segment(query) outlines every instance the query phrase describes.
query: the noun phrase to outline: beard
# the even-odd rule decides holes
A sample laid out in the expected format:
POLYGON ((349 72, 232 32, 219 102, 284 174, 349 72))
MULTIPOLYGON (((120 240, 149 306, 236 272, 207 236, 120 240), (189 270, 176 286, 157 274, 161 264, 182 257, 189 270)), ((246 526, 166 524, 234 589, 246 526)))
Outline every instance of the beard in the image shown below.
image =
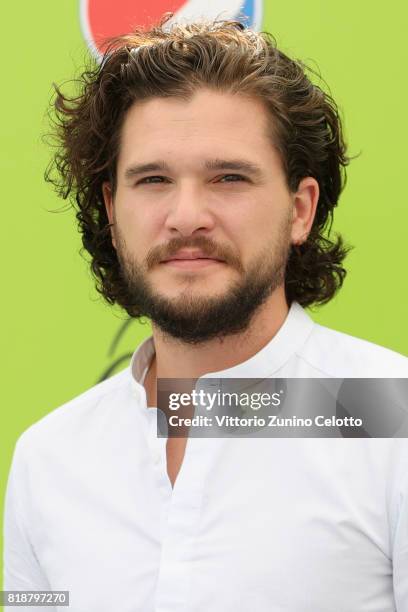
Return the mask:
MULTIPOLYGON (((275 233, 275 243, 272 248, 268 246, 244 269, 240 260, 235 253, 226 247, 221 248, 211 239, 204 236, 171 239, 166 246, 154 247, 146 257, 146 265, 140 266, 129 253, 122 235, 115 224, 116 249, 123 285, 119 302, 132 318, 148 317, 164 334, 188 344, 195 345, 246 331, 249 327, 252 319, 258 309, 277 288, 284 283, 286 266, 288 261, 291 247, 291 217, 287 216, 275 233), (177 297, 167 298, 153 288, 148 278, 148 271, 166 257, 173 256, 180 248, 200 248, 207 255, 224 260, 226 264, 234 267, 240 274, 240 279, 232 283, 222 295, 208 296, 199 295, 190 285, 181 290, 177 297)), ((195 286, 198 280, 195 276, 186 278, 195 286)))

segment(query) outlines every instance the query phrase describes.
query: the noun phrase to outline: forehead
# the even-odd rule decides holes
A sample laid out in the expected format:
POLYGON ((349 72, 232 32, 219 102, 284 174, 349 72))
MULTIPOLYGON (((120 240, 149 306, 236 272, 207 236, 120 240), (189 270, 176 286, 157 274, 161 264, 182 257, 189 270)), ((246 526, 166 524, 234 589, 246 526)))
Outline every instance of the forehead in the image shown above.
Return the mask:
POLYGON ((129 162, 147 162, 154 158, 167 159, 174 162, 189 162, 190 165, 205 158, 244 157, 256 163, 278 163, 278 155, 271 139, 271 122, 267 109, 261 100, 240 95, 203 89, 196 91, 189 101, 178 98, 154 98, 135 103, 128 111, 122 126, 120 137, 120 150, 118 162, 119 174, 129 162))

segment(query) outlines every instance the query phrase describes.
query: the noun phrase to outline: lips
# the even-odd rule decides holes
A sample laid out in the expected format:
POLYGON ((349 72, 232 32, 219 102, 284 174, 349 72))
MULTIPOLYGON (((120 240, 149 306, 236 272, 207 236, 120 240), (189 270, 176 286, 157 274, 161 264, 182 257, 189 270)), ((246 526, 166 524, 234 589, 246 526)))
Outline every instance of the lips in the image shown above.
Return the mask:
POLYGON ((170 261, 185 260, 205 260, 222 261, 220 259, 206 255, 203 251, 191 251, 181 250, 176 254, 163 260, 162 259, 162 263, 170 261))

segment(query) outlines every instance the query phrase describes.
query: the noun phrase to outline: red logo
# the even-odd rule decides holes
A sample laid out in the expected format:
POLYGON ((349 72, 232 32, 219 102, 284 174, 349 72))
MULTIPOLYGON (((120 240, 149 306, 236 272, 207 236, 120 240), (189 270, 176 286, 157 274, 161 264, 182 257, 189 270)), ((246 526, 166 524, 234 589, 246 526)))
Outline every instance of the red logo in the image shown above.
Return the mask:
POLYGON ((84 33, 88 43, 98 54, 103 53, 103 40, 108 37, 115 36, 128 33, 134 26, 147 26, 157 22, 166 11, 177 12, 188 0, 156 0, 152 2, 141 2, 137 0, 116 0, 112 2, 108 0, 81 0, 81 20, 84 33))

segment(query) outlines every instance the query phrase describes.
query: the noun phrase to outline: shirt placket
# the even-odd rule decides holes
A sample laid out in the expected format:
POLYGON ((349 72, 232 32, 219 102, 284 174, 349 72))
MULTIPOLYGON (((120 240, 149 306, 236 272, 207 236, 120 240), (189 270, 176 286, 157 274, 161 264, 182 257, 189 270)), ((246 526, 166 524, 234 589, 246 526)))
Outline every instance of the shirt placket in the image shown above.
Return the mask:
POLYGON ((158 459, 156 465, 157 484, 167 496, 162 525, 162 543, 159 572, 156 591, 155 612, 191 612, 189 597, 191 581, 191 574, 194 570, 195 535, 198 528, 205 498, 205 483, 215 457, 216 448, 220 443, 220 439, 191 437, 187 441, 183 461, 173 488, 172 488, 167 472, 166 446, 167 438, 157 438, 157 409, 150 423, 149 435, 153 456, 157 451, 158 459))

